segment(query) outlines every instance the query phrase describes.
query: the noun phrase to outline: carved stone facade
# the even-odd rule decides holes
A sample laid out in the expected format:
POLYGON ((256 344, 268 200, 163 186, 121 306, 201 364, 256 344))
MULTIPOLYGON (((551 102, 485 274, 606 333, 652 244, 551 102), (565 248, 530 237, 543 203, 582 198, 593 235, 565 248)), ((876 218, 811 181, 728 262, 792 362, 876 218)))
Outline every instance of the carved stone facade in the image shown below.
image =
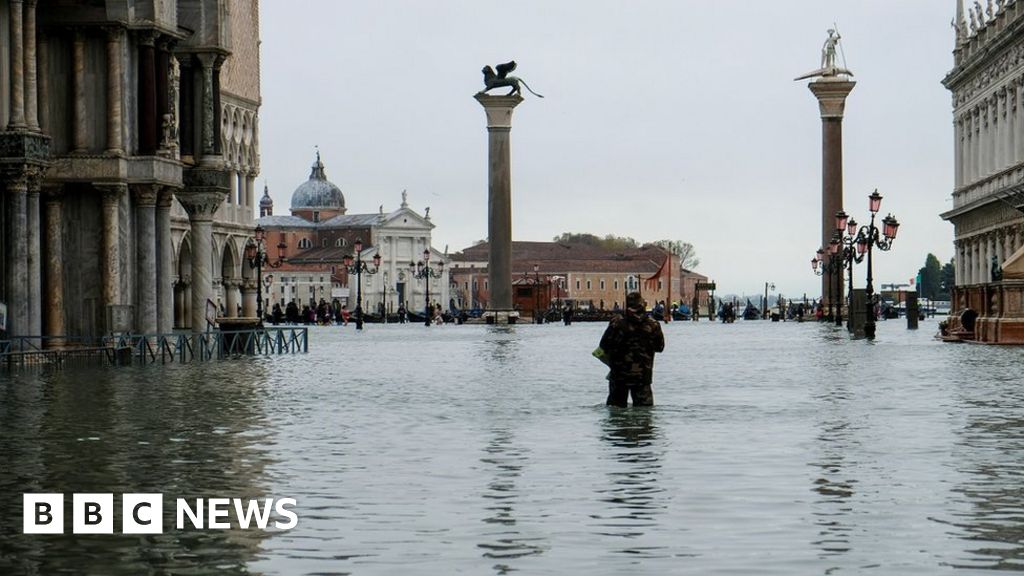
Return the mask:
MULTIPOLYGON (((255 178, 258 173, 259 44, 258 0, 97 0, 86 3, 57 0, 0 0, 0 226, 0 302, 8 304, 7 334, 56 337, 96 336, 115 331, 170 332, 174 327, 206 330, 209 302, 235 301, 251 287, 251 309, 255 309, 254 275, 242 261, 244 246, 254 227, 255 178)), ((226 315, 238 315, 235 306, 226 315)))
POLYGON ((989 10, 982 10, 976 5, 966 9, 964 0, 957 0, 955 64, 942 83, 952 92, 954 139, 954 174, 953 207, 941 216, 954 225, 955 283, 952 306, 955 327, 960 312, 969 307, 980 314, 974 331, 978 340, 988 342, 1024 342, 1024 310, 1014 304, 1024 298, 1024 273, 1017 279, 1015 270, 1024 264, 1024 114, 1024 0, 1007 0, 989 4, 989 10))

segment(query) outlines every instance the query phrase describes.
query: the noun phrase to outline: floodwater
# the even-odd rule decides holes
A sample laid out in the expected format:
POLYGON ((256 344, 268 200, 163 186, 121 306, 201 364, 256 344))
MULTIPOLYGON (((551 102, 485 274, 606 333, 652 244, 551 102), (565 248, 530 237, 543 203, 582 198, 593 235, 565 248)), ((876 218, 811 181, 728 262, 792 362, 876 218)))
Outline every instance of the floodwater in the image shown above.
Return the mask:
POLYGON ((309 355, 182 365, 0 375, 0 574, 256 574, 279 575, 504 574, 989 574, 991 569, 1024 570, 1024 348, 934 342, 934 319, 909 332, 902 321, 880 322, 876 341, 851 340, 843 329, 812 323, 675 323, 665 326, 667 349, 656 361, 654 409, 606 409, 604 367, 591 356, 604 325, 592 324, 499 327, 399 325, 311 329, 309 355), (114 535, 71 535, 70 510, 64 535, 22 535, 23 492, 91 493, 163 493, 166 531, 157 535, 123 536, 118 518, 114 535), (299 524, 292 529, 177 530, 175 498, 295 498, 299 524))

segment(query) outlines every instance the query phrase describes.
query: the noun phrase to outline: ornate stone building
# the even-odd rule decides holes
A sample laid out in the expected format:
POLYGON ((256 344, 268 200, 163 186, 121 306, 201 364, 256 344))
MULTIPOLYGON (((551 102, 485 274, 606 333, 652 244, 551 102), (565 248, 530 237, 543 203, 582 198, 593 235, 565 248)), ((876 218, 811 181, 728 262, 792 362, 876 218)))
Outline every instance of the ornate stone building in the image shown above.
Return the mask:
POLYGON ((965 12, 964 0, 956 0, 954 66, 942 83, 952 92, 955 153, 953 207, 941 216, 954 225, 956 286, 953 292, 954 315, 968 307, 980 313, 977 329, 979 340, 993 342, 1024 342, 1024 214, 1024 90, 1024 2, 1017 0, 990 1, 984 9, 977 3, 965 12))
MULTIPOLYGON (((318 153, 308 180, 296 188, 291 197, 290 215, 273 215, 273 202, 268 193, 260 200, 261 218, 256 222, 267 232, 267 244, 275 258, 274 246, 283 243, 285 260, 278 269, 264 269, 265 285, 269 284, 264 308, 269 310, 274 303, 282 305, 294 300, 299 306, 322 299, 354 309, 357 287, 343 265, 344 256, 353 254, 356 240, 362 244, 362 260, 369 264, 378 253, 382 262, 378 273, 362 275, 361 281, 364 311, 373 312, 382 304, 389 311, 395 311, 401 302, 416 310, 426 308, 427 280, 412 277, 409 263, 422 260, 424 250, 430 250, 432 264, 447 263, 447 256, 431 246, 431 232, 434 226, 429 217, 429 207, 422 216, 410 208, 404 191, 398 209, 386 212, 383 203, 376 214, 348 214, 342 190, 327 179, 325 168, 318 153)), ((429 279, 430 302, 446 304, 449 298, 448 270, 444 269, 441 277, 429 279)))
POLYGON ((258 0, 94 0, 86 3, 57 0, 0 0, 0 176, 2 180, 2 298, 8 309, 7 332, 17 335, 90 335, 129 330, 141 333, 169 332, 174 327, 207 328, 208 302, 240 300, 255 311, 255 284, 241 257, 254 222, 254 179, 259 169, 258 139, 259 75, 258 0))

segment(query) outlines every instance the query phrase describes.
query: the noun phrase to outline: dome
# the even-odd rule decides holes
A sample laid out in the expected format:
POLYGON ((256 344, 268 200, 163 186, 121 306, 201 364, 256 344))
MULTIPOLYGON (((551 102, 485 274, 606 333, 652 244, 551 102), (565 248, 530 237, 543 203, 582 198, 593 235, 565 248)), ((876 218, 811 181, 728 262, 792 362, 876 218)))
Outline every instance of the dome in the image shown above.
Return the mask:
POLYGON ((265 185, 265 189, 264 194, 259 203, 260 208, 266 208, 273 209, 273 200, 269 195, 269 191, 268 186, 265 185))
POLYGON ((318 151, 316 162, 313 166, 309 180, 299 186, 293 193, 291 204, 291 211, 304 210, 333 210, 345 213, 345 202, 341 190, 335 185, 326 179, 324 168, 318 151))

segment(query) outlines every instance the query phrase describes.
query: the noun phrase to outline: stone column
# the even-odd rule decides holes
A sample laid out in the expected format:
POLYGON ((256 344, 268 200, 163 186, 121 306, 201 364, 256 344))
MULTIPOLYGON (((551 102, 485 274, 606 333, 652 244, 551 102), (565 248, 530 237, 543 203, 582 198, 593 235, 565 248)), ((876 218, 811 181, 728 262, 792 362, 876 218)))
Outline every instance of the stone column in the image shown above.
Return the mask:
POLYGON ((36 18, 37 0, 26 0, 25 4, 24 41, 24 63, 25 67, 24 74, 25 78, 26 120, 28 129, 35 132, 39 132, 38 107, 36 38, 36 18))
POLYGON ((207 302, 214 297, 212 259, 213 250, 212 241, 212 220, 217 209, 223 201, 225 194, 214 192, 187 192, 179 195, 179 200, 188 214, 191 230, 192 265, 191 270, 191 329, 193 333, 206 332, 206 312, 207 302))
MULTIPOLYGON (((50 337, 57 336, 64 336, 66 332, 65 322, 63 272, 62 199, 62 186, 48 186, 45 191, 46 215, 46 243, 47 247, 46 268, 47 285, 46 290, 47 312, 47 321, 45 334, 50 337)), ((65 344, 62 340, 50 339, 49 344, 56 347, 65 344)))
POLYGON ((1012 86, 1015 96, 1016 109, 1014 127, 1015 136, 1014 157, 1016 163, 1024 162, 1024 76, 1014 79, 1012 86))
POLYGON ((234 204, 240 193, 239 188, 239 176, 240 174, 236 167, 232 167, 231 171, 229 172, 230 176, 230 191, 226 199, 227 204, 234 204))
POLYGON ((122 92, 121 49, 121 40, 123 36, 123 30, 119 27, 108 27, 106 31, 107 35, 107 129, 106 152, 110 154, 119 155, 123 153, 122 136, 122 92))
MULTIPOLYGON (((255 204, 254 198, 255 184, 255 180, 257 175, 257 171, 250 171, 245 174, 245 205, 251 209, 255 204)), ((246 213, 251 214, 251 210, 246 213)))
POLYGON ((158 285, 157 262, 159 258, 157 251, 156 213, 157 193, 156 187, 149 185, 133 186, 136 210, 136 284, 138 293, 135 320, 136 331, 149 336, 158 332, 158 285))
POLYGON ((973 157, 972 161, 974 176, 973 181, 976 181, 984 175, 984 171, 982 163, 983 154, 982 137, 982 122, 983 116, 981 107, 980 105, 974 109, 974 136, 973 157))
POLYGON ((201 53, 196 55, 201 65, 202 84, 201 113, 201 157, 214 156, 216 131, 215 119, 216 113, 215 108, 214 85, 214 68, 218 55, 211 53, 201 53))
POLYGON ((139 99, 138 103, 139 149, 142 154, 150 155, 155 153, 157 145, 156 88, 155 33, 151 31, 145 31, 139 35, 139 99))
POLYGON ((1016 142, 1017 136, 1016 131, 1017 123, 1016 118, 1017 114, 1016 105, 1016 92, 1012 85, 1007 93, 1007 102, 1005 122, 1006 136, 1006 153, 1004 157, 1004 167, 1010 167, 1016 165, 1018 161, 1016 155, 1016 142))
POLYGON ((26 126, 25 114, 24 53, 24 38, 23 29, 24 23, 23 12, 24 4, 23 0, 10 0, 10 88, 11 92, 10 105, 10 116, 8 130, 24 130, 26 126))
MULTIPOLYGON (((8 325, 7 330, 10 335, 23 336, 29 335, 28 253, 27 208, 28 182, 24 174, 10 179, 6 183, 9 200, 7 252, 7 284, 6 291, 8 303, 8 325)), ((11 5, 20 5, 20 2, 11 5)))
POLYGON ((231 318, 238 317, 239 291, 240 282, 236 279, 226 279, 223 283, 225 298, 225 316, 231 318))
POLYGON ((105 306, 120 305, 120 254, 119 231, 120 223, 119 214, 120 200, 127 192, 127 184, 103 184, 95 186, 102 192, 103 199, 102 250, 102 262, 103 302, 105 306))
POLYGON ((40 189, 41 181, 38 175, 28 178, 26 211, 28 279, 27 284, 28 294, 28 332, 34 336, 42 335, 41 274, 41 239, 39 218, 40 214, 40 189))
POLYGON ((963 137, 962 163, 964 167, 961 185, 964 186, 969 185, 973 180, 973 122, 969 111, 964 117, 962 139, 963 137))
POLYGON ((962 179, 963 175, 962 157, 963 147, 963 130, 961 118, 954 118, 954 189, 963 185, 962 179))
POLYGON ((65 336, 65 305, 63 305, 63 252, 63 215, 61 211, 63 207, 61 199, 63 189, 59 186, 49 186, 45 188, 46 208, 46 335, 52 337, 49 341, 50 345, 57 346, 64 344, 62 340, 52 339, 53 336, 65 336))
MULTIPOLYGON (((835 214, 843 208, 842 139, 842 125, 846 99, 856 83, 843 76, 821 77, 807 85, 818 100, 822 126, 822 181, 821 246, 827 249, 835 230, 835 214)), ((841 306, 843 301, 844 273, 840 268, 838 275, 839 293, 832 292, 841 306)), ((822 278, 822 296, 823 302, 829 292, 829 282, 837 282, 826 273, 822 278)))
POLYGON ((161 188, 158 193, 155 213, 156 243, 157 258, 156 263, 157 324, 157 331, 161 334, 170 333, 174 327, 174 281, 173 258, 173 243, 171 233, 171 208, 173 201, 173 190, 169 188, 161 188))
POLYGON ((488 224, 489 252, 488 265, 491 293, 489 307, 496 311, 510 311, 513 307, 511 247, 512 241, 510 136, 513 109, 523 100, 521 96, 490 96, 478 93, 475 98, 484 108, 487 120, 489 164, 488 179, 488 224))
POLYGON ((40 129, 44 134, 48 134, 49 130, 49 84, 47 72, 49 64, 48 43, 46 36, 39 36, 38 43, 38 70, 43 71, 37 76, 38 100, 38 116, 40 129))
POLYGON ((73 82, 72 129, 72 153, 84 153, 88 151, 88 129, 86 123, 87 110, 86 103, 85 70, 85 40, 81 30, 75 29, 74 34, 72 56, 73 82))
MULTIPOLYGON (((246 279, 241 283, 242 303, 242 316, 248 318, 253 318, 257 316, 257 288, 254 279, 246 279)), ((265 310, 264 313, 269 313, 269 310, 265 310)))

